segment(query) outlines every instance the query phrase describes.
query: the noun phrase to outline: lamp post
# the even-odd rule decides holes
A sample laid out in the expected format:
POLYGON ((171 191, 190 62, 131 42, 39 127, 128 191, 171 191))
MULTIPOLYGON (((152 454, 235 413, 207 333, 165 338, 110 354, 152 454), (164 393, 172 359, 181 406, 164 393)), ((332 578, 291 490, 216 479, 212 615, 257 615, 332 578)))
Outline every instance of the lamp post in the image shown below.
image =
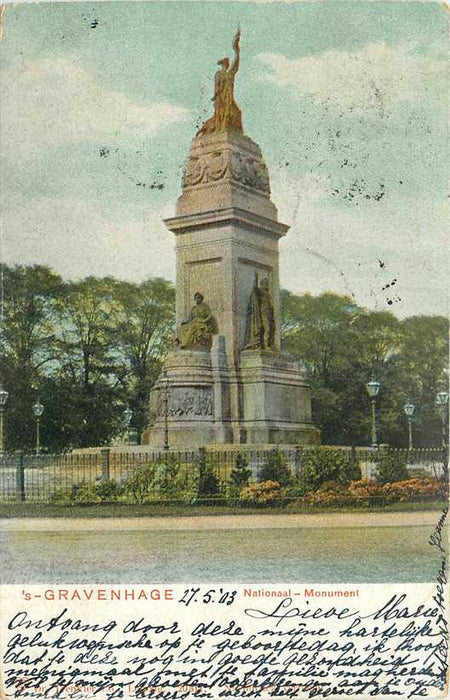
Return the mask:
POLYGON ((441 413, 442 425, 442 431, 441 436, 442 446, 443 462, 444 474, 447 479, 448 476, 448 464, 447 441, 446 428, 447 430, 447 419, 446 412, 447 414, 448 393, 445 391, 439 391, 436 396, 436 404, 441 413))
POLYGON ((408 421, 408 425, 409 445, 408 450, 412 450, 413 446, 412 439, 412 420, 415 409, 415 405, 409 401, 404 405, 403 409, 407 417, 408 421))
POLYGON ((164 369, 163 378, 164 392, 163 396, 164 404, 164 449, 167 450, 169 449, 169 439, 168 418, 169 396, 169 391, 167 373, 164 369))
POLYGON ((44 411, 44 407, 38 398, 36 402, 32 405, 33 412, 36 419, 36 455, 40 455, 40 419, 44 411))
POLYGON ((376 419, 376 400, 380 390, 381 386, 379 382, 373 379, 366 384, 366 388, 370 398, 371 402, 372 424, 372 439, 371 446, 377 448, 378 446, 377 424, 376 419))
POLYGON ((3 387, 0 382, 0 455, 4 453, 5 444, 4 433, 4 415, 5 405, 9 395, 7 391, 3 387))
POLYGON ((131 409, 128 404, 126 408, 123 412, 123 421, 126 431, 126 444, 129 445, 130 443, 129 429, 133 413, 132 409, 131 409))

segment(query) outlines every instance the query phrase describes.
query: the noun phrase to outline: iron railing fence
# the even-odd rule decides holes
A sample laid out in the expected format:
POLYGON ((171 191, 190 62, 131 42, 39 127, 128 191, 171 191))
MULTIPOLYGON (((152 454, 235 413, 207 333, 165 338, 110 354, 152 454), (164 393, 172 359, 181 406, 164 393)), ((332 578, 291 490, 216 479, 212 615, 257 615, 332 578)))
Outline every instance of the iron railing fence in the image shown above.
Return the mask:
MULTIPOLYGON (((232 471, 239 454, 244 457, 248 468, 251 472, 250 481, 258 481, 262 469, 277 451, 283 455, 284 461, 292 476, 300 476, 307 452, 312 448, 307 446, 271 449, 253 449, 249 446, 240 445, 233 449, 161 450, 119 450, 106 448, 93 451, 75 451, 70 453, 31 455, 20 453, 0 455, 0 502, 25 501, 35 503, 57 502, 76 497, 76 492, 86 488, 101 491, 100 484, 112 484, 110 493, 114 493, 114 484, 121 493, 120 498, 126 499, 125 488, 130 492, 130 480, 133 476, 139 487, 139 478, 147 484, 147 490, 157 500, 175 500, 179 497, 187 502, 192 502, 198 494, 200 481, 212 473, 215 480, 217 494, 224 495, 228 494, 232 471), (171 489, 170 480, 177 480, 177 489, 171 489)), ((340 449, 352 454, 359 464, 363 478, 375 479, 381 455, 388 453, 396 456, 406 463, 411 474, 420 473, 442 479, 444 472, 444 456, 441 448, 405 449, 385 449, 338 447, 325 447, 321 449, 332 450, 340 449)), ((104 485, 101 500, 108 498, 108 488, 104 485)))

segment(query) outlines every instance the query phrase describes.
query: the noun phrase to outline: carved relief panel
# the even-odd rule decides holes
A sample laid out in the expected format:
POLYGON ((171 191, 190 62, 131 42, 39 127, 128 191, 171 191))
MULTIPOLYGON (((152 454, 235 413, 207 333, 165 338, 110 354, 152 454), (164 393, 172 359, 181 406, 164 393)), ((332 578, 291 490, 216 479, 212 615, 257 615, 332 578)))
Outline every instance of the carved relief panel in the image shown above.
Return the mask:
POLYGON ((226 179, 237 182, 270 195, 270 188, 268 170, 262 159, 257 159, 239 151, 226 149, 189 157, 182 179, 182 185, 185 189, 201 184, 205 184, 226 179))
MULTIPOLYGON (((175 386, 169 388, 167 392, 167 415, 172 418, 191 419, 197 417, 213 416, 213 395, 211 387, 185 387, 175 386)), ((159 390, 157 398, 157 414, 158 418, 163 418, 165 414, 165 401, 164 390, 159 390)))

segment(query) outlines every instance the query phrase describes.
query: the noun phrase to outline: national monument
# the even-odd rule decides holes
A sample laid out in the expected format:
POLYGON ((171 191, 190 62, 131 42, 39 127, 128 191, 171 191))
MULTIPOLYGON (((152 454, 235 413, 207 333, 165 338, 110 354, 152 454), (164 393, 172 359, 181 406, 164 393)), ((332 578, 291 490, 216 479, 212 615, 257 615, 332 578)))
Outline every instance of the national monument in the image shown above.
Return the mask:
POLYGON ((277 210, 270 197, 269 175, 258 145, 244 134, 241 111, 235 101, 234 86, 240 58, 240 31, 233 40, 234 60, 219 60, 214 87, 214 112, 194 137, 182 181, 182 193, 177 202, 175 216, 164 222, 176 238, 176 337, 173 349, 165 358, 163 372, 150 393, 150 423, 146 435, 149 444, 159 448, 169 439, 170 447, 189 448, 212 444, 302 444, 316 442, 318 435, 311 418, 311 394, 306 372, 302 365, 280 351, 279 242, 289 228, 278 221, 277 210))

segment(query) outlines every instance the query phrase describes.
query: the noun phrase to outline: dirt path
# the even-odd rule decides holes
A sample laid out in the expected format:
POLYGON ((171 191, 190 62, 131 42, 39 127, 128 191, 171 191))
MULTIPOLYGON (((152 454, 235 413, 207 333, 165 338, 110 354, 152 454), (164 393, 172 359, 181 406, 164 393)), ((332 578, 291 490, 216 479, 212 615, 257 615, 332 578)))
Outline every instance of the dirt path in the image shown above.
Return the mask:
POLYGON ((440 514, 437 510, 406 513, 360 513, 286 514, 234 515, 190 517, 112 518, 73 518, 17 518, 0 520, 0 531, 50 531, 54 532, 77 531, 146 530, 209 530, 295 528, 320 528, 377 527, 406 527, 437 524, 440 514))

